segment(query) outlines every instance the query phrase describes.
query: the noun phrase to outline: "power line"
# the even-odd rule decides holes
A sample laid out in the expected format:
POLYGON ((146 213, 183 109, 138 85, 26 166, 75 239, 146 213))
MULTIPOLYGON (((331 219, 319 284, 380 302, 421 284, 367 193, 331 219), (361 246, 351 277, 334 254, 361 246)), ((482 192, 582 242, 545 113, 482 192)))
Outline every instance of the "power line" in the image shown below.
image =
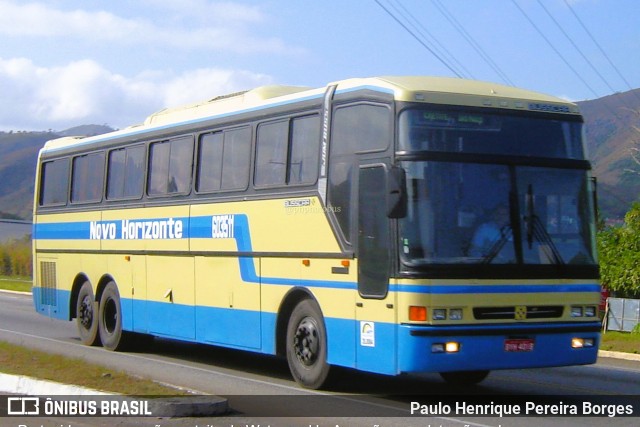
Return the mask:
POLYGON ((447 68, 458 77, 462 79, 462 75, 456 70, 429 46, 421 39, 405 24, 399 19, 388 9, 378 0, 374 0, 382 9, 415 39, 437 59, 447 68))
POLYGON ((465 77, 469 76, 469 77, 473 78, 473 74, 442 44, 435 35, 434 35, 416 18, 414 14, 407 9, 399 0, 395 0, 398 6, 394 6, 390 1, 392 7, 407 19, 413 22, 413 27, 426 39, 430 39, 433 49, 438 51, 440 55, 450 61, 449 63, 453 66, 454 63, 465 77), (399 11, 398 8, 400 8, 404 11, 399 11))
POLYGON ((518 4, 515 0, 511 0, 515 6, 523 15, 538 33, 565 64, 588 89, 593 93, 596 98, 600 97, 595 91, 587 82, 568 61, 562 54, 553 44, 539 27, 535 23, 523 9, 518 4))
MULTIPOLYGON (((536 0, 540 6, 563 34, 596 74, 597 74, 609 89, 613 93, 617 92, 615 90, 609 83, 605 78, 597 69, 590 60, 583 52, 569 35, 555 18, 550 12, 542 3, 540 0, 536 0)), ((618 114, 608 103, 604 98, 603 103, 612 115, 618 119, 618 121, 622 121, 622 119, 618 114)))
POLYGON ((512 86, 515 86, 509 78, 502 70, 466 30, 462 24, 447 10, 440 0, 432 0, 432 3, 437 7, 440 12, 462 36, 483 60, 497 73, 504 82, 512 86))
POLYGON ((587 63, 590 67, 599 77, 605 84, 611 92, 615 92, 615 90, 589 59, 583 52, 569 35, 544 5, 540 0, 536 0, 540 6, 555 24, 562 33, 569 41, 576 50, 582 57, 587 63))
POLYGON ((616 72, 619 77, 624 81, 627 86, 628 90, 634 90, 630 84, 622 74, 618 68, 613 62, 602 47, 597 41, 593 35, 588 29, 584 23, 573 9, 568 0, 563 0, 573 15, 593 42, 598 48, 602 54, 607 60, 611 66, 616 72))

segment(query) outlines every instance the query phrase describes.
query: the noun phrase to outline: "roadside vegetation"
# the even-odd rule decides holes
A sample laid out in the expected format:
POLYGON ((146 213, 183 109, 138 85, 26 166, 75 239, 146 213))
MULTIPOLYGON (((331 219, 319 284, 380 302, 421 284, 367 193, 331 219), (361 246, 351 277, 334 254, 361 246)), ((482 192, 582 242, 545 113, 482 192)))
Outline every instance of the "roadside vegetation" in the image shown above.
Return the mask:
POLYGON ((123 372, 91 364, 83 360, 42 352, 0 341, 0 371, 7 374, 22 375, 67 384, 75 385, 102 391, 137 396, 163 396, 186 395, 186 391, 166 386, 147 379, 136 377, 123 372))
POLYGON ((621 298, 640 298, 640 203, 636 202, 626 214, 623 225, 606 227, 601 225, 598 232, 598 249, 602 284, 614 295, 621 298))
POLYGON ((0 243, 0 276, 6 276, 24 278, 32 277, 32 257, 31 236, 25 236, 23 239, 15 240, 5 243, 0 243))
POLYGON ((600 349, 607 351, 625 352, 627 353, 640 354, 640 332, 621 332, 609 331, 602 334, 600 349))

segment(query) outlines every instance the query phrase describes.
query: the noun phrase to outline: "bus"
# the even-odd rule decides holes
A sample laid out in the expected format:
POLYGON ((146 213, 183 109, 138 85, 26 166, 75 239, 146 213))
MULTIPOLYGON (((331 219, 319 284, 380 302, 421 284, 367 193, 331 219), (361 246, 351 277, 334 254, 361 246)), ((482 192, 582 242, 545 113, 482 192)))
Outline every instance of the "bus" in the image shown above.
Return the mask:
POLYGON ((594 187, 583 143, 583 120, 577 106, 561 99, 508 86, 454 78, 405 76, 347 79, 319 88, 266 86, 152 114, 141 124, 90 138, 65 137, 47 142, 40 152, 36 176, 33 233, 35 310, 44 315, 76 323, 82 343, 118 350, 142 336, 162 337, 286 357, 293 378, 304 388, 324 386, 333 365, 387 375, 438 373, 448 382, 480 383, 492 370, 595 364, 600 337, 599 305, 600 290, 595 241, 594 187))

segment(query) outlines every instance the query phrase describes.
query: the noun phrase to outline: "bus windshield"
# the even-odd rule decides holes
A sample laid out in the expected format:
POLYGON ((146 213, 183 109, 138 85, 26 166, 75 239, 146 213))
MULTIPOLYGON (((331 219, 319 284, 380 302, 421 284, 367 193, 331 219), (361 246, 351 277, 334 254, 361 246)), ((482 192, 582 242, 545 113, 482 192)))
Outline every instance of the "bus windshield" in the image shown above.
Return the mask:
POLYGON ((408 208, 406 217, 400 219, 400 233, 401 251, 404 261, 409 264, 489 263, 496 264, 595 264, 593 219, 589 193, 590 182, 585 171, 536 167, 514 167, 502 165, 441 162, 412 161, 400 163, 407 175, 408 208))
POLYGON ((591 187, 587 169, 552 167, 554 160, 545 166, 519 164, 517 159, 523 156, 554 159, 583 159, 580 123, 485 114, 442 113, 418 109, 405 111, 400 120, 400 151, 406 154, 431 151, 442 152, 496 154, 512 157, 513 161, 491 163, 485 155, 477 164, 468 155, 458 163, 455 155, 429 160, 420 156, 406 157, 398 164, 405 170, 407 186, 407 215, 399 221, 400 254, 406 266, 446 264, 596 265, 591 187))

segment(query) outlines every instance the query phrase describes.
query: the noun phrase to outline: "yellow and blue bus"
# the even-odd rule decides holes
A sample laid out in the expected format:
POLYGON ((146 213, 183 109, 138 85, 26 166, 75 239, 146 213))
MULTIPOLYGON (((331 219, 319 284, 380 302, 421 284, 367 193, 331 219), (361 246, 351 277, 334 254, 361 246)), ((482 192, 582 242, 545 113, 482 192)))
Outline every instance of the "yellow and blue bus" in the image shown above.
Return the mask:
POLYGON ((380 77, 338 81, 321 88, 267 86, 153 114, 140 125, 89 138, 64 138, 48 141, 39 154, 34 207, 34 303, 38 313, 76 323, 82 342, 116 351, 141 334, 284 356, 296 381, 307 388, 322 387, 333 365, 384 374, 436 372, 449 382, 479 382, 492 370, 591 364, 596 361, 599 342, 599 273, 594 243, 595 220, 590 167, 583 147, 583 120, 576 105, 557 98, 506 86, 460 79, 417 77, 380 77))

